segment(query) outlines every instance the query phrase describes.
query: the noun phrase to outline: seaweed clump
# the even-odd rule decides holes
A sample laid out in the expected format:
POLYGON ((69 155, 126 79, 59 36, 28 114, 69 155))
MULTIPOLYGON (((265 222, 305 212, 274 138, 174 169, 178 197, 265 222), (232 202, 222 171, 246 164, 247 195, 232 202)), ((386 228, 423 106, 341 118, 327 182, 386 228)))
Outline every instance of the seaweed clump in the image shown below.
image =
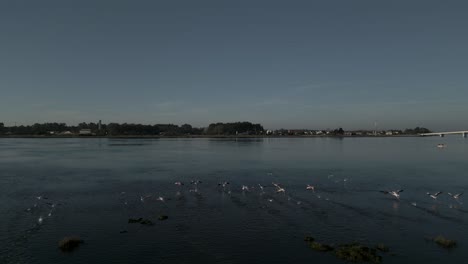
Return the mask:
POLYGON ((388 252, 389 250, 389 248, 385 245, 381 243, 379 243, 375 248, 380 251, 383 252, 388 252))
POLYGON ((434 242, 441 247, 448 249, 449 249, 457 247, 457 241, 455 240, 448 239, 445 237, 440 235, 434 238, 429 238, 427 239, 434 242))
POLYGON ((128 223, 139 223, 143 225, 154 225, 154 224, 151 220, 147 219, 140 218, 136 219, 129 218, 128 223))
POLYGON ((310 236, 306 236, 304 239, 304 241, 308 242, 309 246, 313 249, 317 251, 325 252, 334 250, 333 249, 333 247, 326 244, 318 243, 320 242, 315 242, 315 240, 314 238, 310 236))
POLYGON ((307 235, 304 239, 312 249, 322 252, 328 252, 332 251, 339 258, 351 262, 362 262, 381 263, 382 257, 378 255, 378 252, 388 252, 389 248, 381 243, 373 247, 368 247, 364 245, 357 243, 345 244, 341 244, 335 247, 322 243, 316 242, 314 238, 307 235))
POLYGON ((335 251, 335 255, 339 258, 347 261, 354 262, 364 262, 381 263, 382 257, 377 254, 377 249, 364 246, 356 243, 348 244, 340 245, 335 251))
POLYGON ((58 244, 60 249, 65 252, 69 252, 72 251, 77 248, 80 244, 84 243, 85 242, 81 239, 77 237, 66 237, 61 240, 60 240, 58 244))
POLYGON ((332 251, 335 249, 331 246, 326 244, 319 243, 314 241, 310 243, 310 247, 315 250, 318 251, 325 252, 332 251))

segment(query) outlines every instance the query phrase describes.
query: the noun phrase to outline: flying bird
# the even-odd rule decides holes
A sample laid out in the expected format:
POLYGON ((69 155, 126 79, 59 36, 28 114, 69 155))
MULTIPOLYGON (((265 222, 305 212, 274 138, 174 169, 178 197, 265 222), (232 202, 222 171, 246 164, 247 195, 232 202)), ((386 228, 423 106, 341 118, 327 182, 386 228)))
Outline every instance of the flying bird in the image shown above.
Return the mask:
POLYGON ((449 192, 448 195, 455 199, 459 199, 463 194, 463 191, 462 193, 454 194, 453 194, 449 192))
POLYGON ((311 185, 308 184, 306 188, 306 190, 310 190, 315 191, 315 187, 311 185))
POLYGON ((437 199, 437 197, 441 194, 443 193, 440 191, 438 192, 437 192, 433 194, 432 194, 428 192, 426 194, 430 196, 431 198, 436 199, 437 199))
POLYGON ((258 184, 259 187, 262 192, 263 192, 264 188, 265 187, 260 184, 258 184))
POLYGON ((400 193, 404 191, 405 190, 398 190, 394 191, 380 191, 380 192, 385 194, 389 194, 393 196, 398 199, 399 199, 400 195, 400 193))
POLYGON ((285 189, 280 186, 280 185, 276 183, 271 183, 277 188, 276 192, 278 193, 283 192, 281 193, 285 193, 285 189))
POLYGON ((227 182, 221 182, 223 183, 218 183, 218 186, 222 186, 224 188, 231 183, 227 182))

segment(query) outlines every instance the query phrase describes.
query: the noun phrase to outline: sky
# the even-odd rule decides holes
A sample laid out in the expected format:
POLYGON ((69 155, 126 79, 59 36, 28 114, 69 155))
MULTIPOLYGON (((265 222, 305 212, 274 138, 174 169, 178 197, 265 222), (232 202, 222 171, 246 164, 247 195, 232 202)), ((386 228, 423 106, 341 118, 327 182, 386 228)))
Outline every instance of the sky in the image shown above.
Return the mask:
POLYGON ((200 128, 214 122, 251 121, 270 129, 287 128, 331 129, 341 127, 348 129, 373 129, 375 121, 383 129, 423 126, 435 130, 468 129, 468 1, 394 0, 390 1, 338 0, 309 1, 241 0, 186 1, 56 0, 1 0, 0 5, 0 121, 6 125, 57 122, 76 124, 82 122, 156 123, 191 124, 200 128))

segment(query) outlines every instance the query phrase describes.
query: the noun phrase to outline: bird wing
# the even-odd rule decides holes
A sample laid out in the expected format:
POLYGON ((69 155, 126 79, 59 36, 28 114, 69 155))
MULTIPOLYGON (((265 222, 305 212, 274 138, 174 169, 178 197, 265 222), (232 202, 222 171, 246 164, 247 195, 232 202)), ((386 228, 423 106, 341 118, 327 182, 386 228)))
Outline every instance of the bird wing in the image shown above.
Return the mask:
POLYGON ((443 193, 440 191, 436 193, 435 192, 434 196, 437 196, 443 193))
POLYGON ((398 190, 396 193, 398 194, 404 191, 405 190, 398 190))
POLYGON ((388 194, 390 192, 386 191, 378 191, 385 194, 388 194))

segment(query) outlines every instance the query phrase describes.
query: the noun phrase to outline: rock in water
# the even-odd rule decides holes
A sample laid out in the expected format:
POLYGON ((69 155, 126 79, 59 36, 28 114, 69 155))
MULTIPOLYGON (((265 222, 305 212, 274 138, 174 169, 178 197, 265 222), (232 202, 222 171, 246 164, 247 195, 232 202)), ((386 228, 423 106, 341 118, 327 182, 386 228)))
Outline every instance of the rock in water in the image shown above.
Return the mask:
POLYGON ((72 251, 78 247, 81 243, 84 243, 84 241, 77 237, 66 237, 59 241, 59 248, 63 251, 68 252, 72 251))
POLYGON ((316 242, 311 242, 310 245, 311 248, 315 250, 325 252, 329 251, 333 251, 333 247, 332 247, 328 245, 316 242))
POLYGON ((364 262, 381 263, 382 257, 377 255, 377 249, 371 248, 357 244, 358 243, 349 244, 341 245, 336 249, 335 253, 338 258, 348 261, 353 262, 364 262))
POLYGON ((163 220, 167 220, 168 218, 168 216, 166 215, 162 215, 160 216, 159 216, 158 220, 163 221, 163 220))
POLYGON ((143 220, 143 218, 134 219, 130 218, 129 220, 128 218, 128 223, 141 223, 143 220))
POLYGON ((145 225, 149 225, 150 226, 154 225, 152 221, 147 219, 140 221, 140 224, 145 225))
POLYGON ((442 236, 438 236, 432 240, 438 245, 444 248, 451 249, 449 248, 453 248, 457 246, 457 241, 448 239, 442 236))

